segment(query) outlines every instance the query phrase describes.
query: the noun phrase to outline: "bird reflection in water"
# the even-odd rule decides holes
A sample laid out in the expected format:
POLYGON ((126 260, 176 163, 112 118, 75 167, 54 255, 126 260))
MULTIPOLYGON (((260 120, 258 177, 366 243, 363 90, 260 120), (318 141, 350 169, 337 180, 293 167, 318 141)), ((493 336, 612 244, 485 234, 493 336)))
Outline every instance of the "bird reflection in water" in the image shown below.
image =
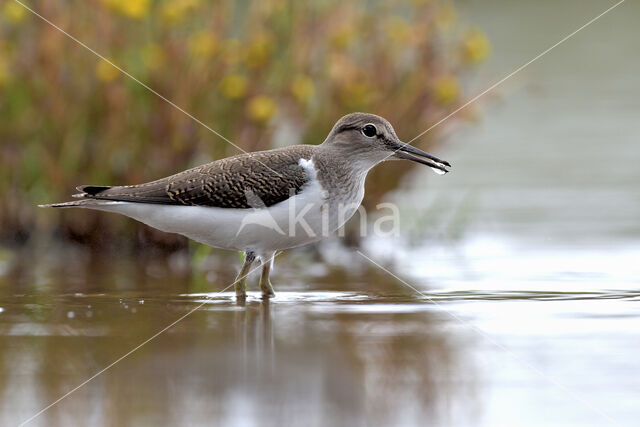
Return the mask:
POLYGON ((404 296, 369 296, 365 294, 337 292, 281 292, 270 302, 250 293, 245 303, 237 304, 233 293, 220 295, 198 294, 145 296, 143 304, 141 297, 97 295, 17 298, 5 302, 0 327, 0 422, 14 425, 43 408, 205 300, 202 307, 41 415, 43 423, 62 424, 68 415, 86 418, 99 415, 107 424, 155 423, 172 424, 206 424, 214 418, 221 424, 232 424, 240 419, 262 425, 277 425, 307 422, 311 419, 323 424, 376 425, 403 421, 412 425, 427 420, 432 424, 448 424, 457 407, 461 416, 472 416, 476 402, 474 366, 467 358, 474 346, 471 333, 451 328, 450 319, 426 301, 404 296))

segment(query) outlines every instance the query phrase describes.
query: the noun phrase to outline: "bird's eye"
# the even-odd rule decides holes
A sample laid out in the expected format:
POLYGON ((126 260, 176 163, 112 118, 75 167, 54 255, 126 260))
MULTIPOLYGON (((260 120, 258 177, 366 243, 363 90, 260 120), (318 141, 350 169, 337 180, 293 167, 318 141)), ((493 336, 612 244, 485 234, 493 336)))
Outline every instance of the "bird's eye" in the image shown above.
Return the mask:
POLYGON ((377 130, 375 126, 371 124, 366 124, 362 129, 362 133, 367 137, 371 138, 376 136, 377 134, 377 130))

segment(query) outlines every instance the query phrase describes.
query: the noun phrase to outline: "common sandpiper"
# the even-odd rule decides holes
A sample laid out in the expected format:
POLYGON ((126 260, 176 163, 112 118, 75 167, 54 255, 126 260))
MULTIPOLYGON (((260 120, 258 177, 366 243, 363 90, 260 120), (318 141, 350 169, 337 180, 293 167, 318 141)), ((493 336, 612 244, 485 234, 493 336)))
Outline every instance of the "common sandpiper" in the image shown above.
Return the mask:
POLYGON ((84 185, 76 188, 82 193, 74 195, 81 200, 40 206, 63 208, 86 208, 122 214, 165 232, 178 233, 201 243, 219 248, 245 252, 244 263, 234 283, 237 298, 246 298, 246 278, 254 261, 259 260, 262 267, 259 285, 264 297, 274 296, 269 277, 276 252, 317 241, 339 228, 355 213, 364 197, 364 183, 368 171, 383 160, 406 159, 426 165, 439 173, 447 173, 449 163, 399 140, 391 124, 380 116, 364 113, 351 113, 339 119, 321 145, 296 145, 270 150, 242 154, 218 160, 154 181, 137 185, 117 186, 84 185))

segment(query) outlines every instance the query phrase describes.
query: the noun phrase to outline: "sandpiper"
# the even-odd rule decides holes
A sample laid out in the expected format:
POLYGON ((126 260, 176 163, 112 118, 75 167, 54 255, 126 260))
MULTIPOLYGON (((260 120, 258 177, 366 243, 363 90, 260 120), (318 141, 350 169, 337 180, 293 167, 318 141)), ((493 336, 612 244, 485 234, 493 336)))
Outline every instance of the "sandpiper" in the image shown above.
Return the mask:
POLYGON ((319 145, 295 145, 277 149, 242 154, 222 159, 144 184, 121 186, 102 186, 88 185, 77 187, 81 193, 74 196, 82 200, 45 205, 41 207, 86 208, 122 214, 166 232, 178 233, 201 243, 220 248, 245 252, 245 259, 234 285, 237 298, 246 297, 246 277, 253 262, 258 258, 262 267, 259 285, 264 297, 275 295, 269 277, 275 252, 317 241, 339 228, 354 214, 363 199, 365 178, 369 170, 380 162, 390 159, 407 159, 427 165, 439 173, 447 173, 449 163, 401 141, 388 121, 374 114, 352 113, 339 119, 323 143, 319 145))

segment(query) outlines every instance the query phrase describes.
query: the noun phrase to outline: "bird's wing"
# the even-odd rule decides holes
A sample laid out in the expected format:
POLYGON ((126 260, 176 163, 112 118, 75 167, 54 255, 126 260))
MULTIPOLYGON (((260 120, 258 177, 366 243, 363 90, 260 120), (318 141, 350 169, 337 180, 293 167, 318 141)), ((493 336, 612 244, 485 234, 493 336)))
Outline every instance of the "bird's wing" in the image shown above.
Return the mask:
POLYGON ((164 178, 144 184, 125 186, 82 186, 77 189, 83 192, 77 197, 105 200, 174 205, 186 205, 228 208, 244 208, 270 206, 285 200, 293 194, 297 194, 308 179, 305 169, 299 165, 300 158, 310 159, 313 151, 313 145, 301 145, 285 148, 244 154, 222 159, 164 178))

